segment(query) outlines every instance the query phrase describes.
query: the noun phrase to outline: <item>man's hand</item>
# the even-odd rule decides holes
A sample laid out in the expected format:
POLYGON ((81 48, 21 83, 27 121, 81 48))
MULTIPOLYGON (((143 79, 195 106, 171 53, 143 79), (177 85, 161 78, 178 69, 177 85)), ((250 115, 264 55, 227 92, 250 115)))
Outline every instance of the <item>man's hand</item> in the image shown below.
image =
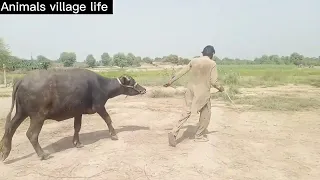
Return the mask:
POLYGON ((224 91, 224 87, 222 86, 220 86, 218 90, 220 91, 218 92, 223 92, 224 91))
POLYGON ((169 82, 163 85, 165 87, 169 87, 171 84, 171 82, 169 82))

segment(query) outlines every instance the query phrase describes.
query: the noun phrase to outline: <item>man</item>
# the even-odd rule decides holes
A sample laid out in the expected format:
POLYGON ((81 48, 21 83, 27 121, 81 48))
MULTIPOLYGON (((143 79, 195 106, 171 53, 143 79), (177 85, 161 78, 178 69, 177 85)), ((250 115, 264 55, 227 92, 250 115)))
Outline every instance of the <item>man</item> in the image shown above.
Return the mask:
POLYGON ((195 141, 202 142, 209 141, 204 135, 205 130, 206 131, 210 121, 211 113, 210 89, 212 85, 222 93, 224 89, 217 81, 218 76, 216 64, 214 60, 212 60, 215 53, 214 46, 208 45, 203 49, 202 53, 202 57, 195 58, 191 60, 189 64, 176 74, 164 87, 167 87, 180 78, 188 72, 191 72, 189 81, 187 85, 187 90, 185 94, 185 105, 184 110, 181 117, 175 126, 172 130, 168 135, 169 141, 169 145, 175 147, 176 145, 176 138, 180 129, 190 116, 192 112, 200 113, 200 117, 198 126, 197 131, 195 135, 195 141))

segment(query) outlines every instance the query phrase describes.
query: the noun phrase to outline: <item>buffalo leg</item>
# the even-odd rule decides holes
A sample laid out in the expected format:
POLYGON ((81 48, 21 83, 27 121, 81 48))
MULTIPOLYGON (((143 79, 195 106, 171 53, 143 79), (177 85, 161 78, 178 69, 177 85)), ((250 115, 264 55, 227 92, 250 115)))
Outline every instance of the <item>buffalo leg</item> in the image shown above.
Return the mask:
POLYGON ((11 121, 7 122, 8 124, 5 125, 5 132, 0 143, 0 159, 1 157, 3 162, 9 155, 12 147, 12 139, 14 134, 16 130, 20 125, 26 118, 27 116, 24 114, 18 111, 15 115, 11 121))
POLYGON ((82 119, 82 115, 74 117, 74 132, 73 143, 75 147, 79 148, 83 147, 83 146, 79 139, 79 134, 81 127, 82 119))
POLYGON ((39 143, 38 140, 39 135, 44 123, 44 118, 36 117, 31 117, 30 121, 30 125, 27 131, 26 135, 28 138, 38 156, 41 160, 44 160, 48 158, 49 156, 49 154, 45 153, 39 143))
POLYGON ((118 140, 118 137, 113 126, 112 125, 112 121, 110 116, 107 112, 105 108, 103 107, 104 108, 99 108, 97 111, 98 114, 103 118, 107 125, 111 136, 112 141, 113 140, 118 140))

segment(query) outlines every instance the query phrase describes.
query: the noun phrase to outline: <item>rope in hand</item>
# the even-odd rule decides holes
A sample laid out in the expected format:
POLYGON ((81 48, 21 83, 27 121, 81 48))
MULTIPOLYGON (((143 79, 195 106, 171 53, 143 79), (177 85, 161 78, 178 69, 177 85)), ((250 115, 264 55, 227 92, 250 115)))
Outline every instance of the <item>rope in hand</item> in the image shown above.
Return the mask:
POLYGON ((226 92, 228 91, 224 91, 225 94, 228 98, 232 105, 236 110, 238 112, 239 112, 241 111, 237 108, 239 107, 236 107, 235 103, 233 101, 230 97, 228 93, 226 92))
POLYGON ((235 104, 232 100, 227 92, 228 91, 224 91, 226 95, 232 104, 235 105, 235 104))
MULTIPOLYGON (((225 95, 226 95, 228 99, 231 103, 234 108, 235 108, 237 112, 240 112, 238 108, 236 106, 234 102, 230 97, 227 91, 225 90, 223 91, 225 95)), ((220 92, 222 91, 217 91, 220 92)))

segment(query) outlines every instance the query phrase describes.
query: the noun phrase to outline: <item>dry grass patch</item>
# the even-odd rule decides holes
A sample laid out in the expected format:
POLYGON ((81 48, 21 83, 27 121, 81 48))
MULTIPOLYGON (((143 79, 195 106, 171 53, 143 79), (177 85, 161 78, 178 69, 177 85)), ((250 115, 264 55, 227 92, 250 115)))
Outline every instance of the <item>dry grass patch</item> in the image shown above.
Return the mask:
POLYGON ((0 97, 11 97, 11 94, 8 94, 0 93, 0 97))
POLYGON ((313 110, 318 109, 320 108, 320 100, 314 97, 306 97, 274 96, 266 96, 262 97, 254 96, 246 96, 241 98, 233 100, 237 104, 243 104, 252 105, 252 109, 261 110, 270 110, 289 111, 313 110))
POLYGON ((170 87, 166 88, 158 87, 160 88, 153 88, 149 93, 149 97, 154 98, 163 98, 179 96, 183 95, 185 92, 185 88, 181 87, 175 88, 170 87))
MULTIPOLYGON (((236 105, 249 105, 251 110, 259 110, 270 111, 274 110, 281 111, 294 111, 311 110, 315 110, 320 108, 320 101, 318 98, 314 97, 298 97, 290 95, 282 96, 277 95, 261 96, 252 95, 246 96, 240 96, 230 93, 229 94, 230 97, 236 105)), ((228 98, 225 93, 219 93, 221 94, 216 94, 212 96, 213 99, 217 99, 222 100, 229 102, 231 101, 228 98)))

